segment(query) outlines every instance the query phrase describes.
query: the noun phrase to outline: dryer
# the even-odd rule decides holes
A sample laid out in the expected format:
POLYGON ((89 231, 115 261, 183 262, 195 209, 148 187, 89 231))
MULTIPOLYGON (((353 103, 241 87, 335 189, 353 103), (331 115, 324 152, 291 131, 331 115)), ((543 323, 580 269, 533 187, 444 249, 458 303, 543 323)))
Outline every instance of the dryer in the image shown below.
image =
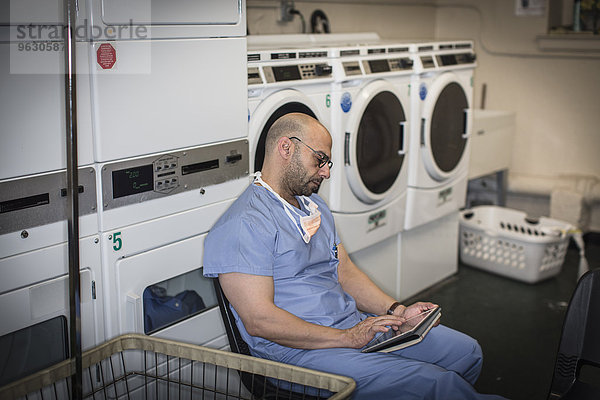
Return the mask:
POLYGON ((400 288, 398 298, 405 299, 456 273, 458 266, 458 210, 465 204, 472 119, 472 90, 473 71, 476 65, 472 41, 467 41, 418 43, 416 51, 416 70, 411 97, 414 121, 409 159, 409 174, 405 230, 399 234, 400 247, 399 270, 400 288), (433 245, 436 251, 430 251, 433 245))
POLYGON ((94 156, 98 163, 229 140, 247 136, 247 122, 245 118, 247 106, 245 73, 246 67, 246 28, 244 0, 172 1, 146 1, 92 0, 89 13, 90 25, 98 28, 89 45, 91 99, 93 108, 94 156))
POLYGON ((409 45, 385 45, 339 47, 336 51, 338 56, 334 65, 336 82, 332 94, 332 115, 331 132, 333 137, 332 158, 339 167, 332 171, 330 179, 324 182, 320 192, 327 201, 334 215, 340 236, 348 252, 352 253, 388 238, 403 229, 408 175, 407 155, 410 137, 410 86, 414 63, 409 45))
MULTIPOLYGON (((1 386, 38 371, 69 357, 70 314, 69 309, 69 264, 67 236, 67 223, 66 172, 65 170, 0 181, 0 319, 0 363, 3 371, 0 381, 1 386)), ((97 234, 97 217, 95 172, 92 165, 79 168, 80 275, 81 343, 84 351, 104 342, 103 282, 101 270, 99 238, 97 234)))
MULTIPOLYGON (((229 346, 212 281, 203 276, 203 243, 208 232, 216 221, 231 205, 248 184, 248 140, 243 138, 99 164, 98 177, 101 187, 98 194, 101 226, 100 241, 103 277, 105 281, 103 298, 106 311, 105 334, 107 339, 128 333, 136 333, 226 350, 229 346)), ((133 380, 129 392, 143 397, 144 384, 133 380)), ((168 361, 158 361, 160 368, 168 367, 168 361)), ((128 354, 133 362, 142 362, 134 355, 128 354)), ((183 365, 185 374, 190 366, 183 365)))
MULTIPOLYGON (((57 37, 63 28, 62 2, 49 0, 30 0, 25 7, 22 2, 11 2, 0 16, 0 99, 0 131, 3 139, 0 148, 0 180, 21 177, 65 169, 67 164, 66 145, 64 64, 63 40, 57 37)), ((76 76, 77 92, 78 159, 79 166, 93 163, 93 146, 89 75, 88 45, 81 38, 77 38, 76 49, 77 72, 84 72, 76 76)), ((84 25, 85 2, 80 2, 81 10, 76 23, 84 25)))
POLYGON ((250 145, 250 164, 252 173, 260 170, 264 160, 264 149, 267 132, 276 119, 288 113, 299 112, 312 116, 321 122, 326 128, 330 128, 331 86, 333 82, 332 62, 329 58, 330 51, 326 48, 313 47, 305 48, 301 46, 284 48, 275 45, 265 44, 255 41, 248 48, 248 116, 249 124, 248 133, 250 145))
POLYGON ((163 1, 131 0, 124 2, 120 0, 88 0, 90 13, 86 16, 90 19, 89 29, 93 26, 98 27, 95 32, 90 32, 95 39, 108 40, 122 39, 129 40, 134 36, 143 34, 154 39, 193 38, 244 37, 246 33, 246 0, 205 0, 201 1, 187 0, 171 0, 167 2, 163 1), (119 32, 120 27, 124 33, 119 32))
POLYGON ((240 139, 105 163, 100 166, 98 176, 102 188, 98 195, 102 207, 100 215, 101 230, 102 272, 106 283, 104 300, 106 310, 105 333, 107 339, 126 333, 141 333, 191 343, 221 348, 228 346, 212 283, 202 275, 203 242, 209 229, 245 188, 248 182, 248 139, 240 139))

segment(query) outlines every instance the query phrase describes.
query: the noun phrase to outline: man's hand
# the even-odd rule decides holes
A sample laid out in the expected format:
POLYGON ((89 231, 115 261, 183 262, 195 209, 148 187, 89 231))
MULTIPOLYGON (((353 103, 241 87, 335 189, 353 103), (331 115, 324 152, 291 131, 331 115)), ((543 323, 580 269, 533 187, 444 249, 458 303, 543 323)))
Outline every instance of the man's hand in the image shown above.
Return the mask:
MULTIPOLYGON (((401 315, 405 320, 409 320, 417 315, 437 306, 433 303, 427 302, 417 302, 408 307, 404 309, 401 315)), ((438 320, 434 326, 436 326, 439 324, 439 320, 438 320)))
POLYGON ((340 347, 362 348, 369 343, 378 332, 387 332, 390 328, 396 330, 404 323, 405 319, 402 317, 394 315, 383 315, 385 316, 369 317, 359 323, 353 327, 345 330, 345 338, 344 343, 340 343, 340 347))

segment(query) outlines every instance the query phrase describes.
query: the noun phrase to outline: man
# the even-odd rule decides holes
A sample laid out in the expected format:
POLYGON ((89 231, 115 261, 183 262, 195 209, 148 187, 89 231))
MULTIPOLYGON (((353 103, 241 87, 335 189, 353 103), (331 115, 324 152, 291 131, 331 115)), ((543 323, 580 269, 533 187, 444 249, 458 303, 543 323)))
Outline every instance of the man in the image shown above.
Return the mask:
POLYGON ((317 120, 303 114, 292 113, 279 118, 267 133, 264 165, 261 173, 214 226, 205 240, 204 275, 218 278, 233 308, 239 330, 255 356, 314 369, 352 377, 358 384, 353 398, 360 399, 469 399, 494 398, 476 393, 472 386, 480 373, 482 358, 480 347, 475 340, 461 333, 440 325, 432 329, 422 343, 390 353, 361 353, 361 349, 379 333, 398 328, 406 319, 435 306, 430 303, 419 303, 406 307, 382 291, 350 260, 336 233, 333 217, 324 201, 316 194, 323 179, 330 178, 331 135, 317 120))

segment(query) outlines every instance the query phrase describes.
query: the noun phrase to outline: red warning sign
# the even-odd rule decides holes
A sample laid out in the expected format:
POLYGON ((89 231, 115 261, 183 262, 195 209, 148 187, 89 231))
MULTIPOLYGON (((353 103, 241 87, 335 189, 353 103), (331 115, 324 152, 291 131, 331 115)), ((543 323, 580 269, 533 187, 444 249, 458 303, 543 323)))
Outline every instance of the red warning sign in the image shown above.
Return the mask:
POLYGON ((116 62, 116 51, 114 47, 109 43, 103 43, 98 47, 97 52, 97 62, 100 67, 104 69, 109 69, 113 68, 113 67, 116 62))

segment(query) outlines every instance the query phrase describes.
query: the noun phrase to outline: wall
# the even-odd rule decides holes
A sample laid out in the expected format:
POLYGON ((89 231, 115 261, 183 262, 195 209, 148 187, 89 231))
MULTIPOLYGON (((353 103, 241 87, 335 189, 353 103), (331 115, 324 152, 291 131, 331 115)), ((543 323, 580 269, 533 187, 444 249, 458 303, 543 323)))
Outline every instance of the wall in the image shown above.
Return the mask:
MULTIPOLYGON (((398 0, 392 1, 361 1, 351 0, 341 1, 294 1, 295 8, 299 10, 305 18, 307 32, 310 32, 310 18, 313 11, 319 9, 325 12, 329 20, 332 33, 355 32, 377 32, 382 38, 433 38, 435 31, 435 23, 436 15, 435 8, 431 6, 422 6, 419 2, 398 0)), ((280 1, 276 0, 269 1, 263 0, 247 0, 247 18, 249 34, 302 33, 301 19, 296 15, 293 21, 288 23, 279 23, 280 15, 280 1)))
MULTIPOLYGON (((510 196, 508 206, 525 209, 534 214, 548 215, 549 193, 554 186, 569 184, 573 177, 590 176, 600 178, 600 149, 598 93, 600 93, 600 52, 552 52, 539 49, 536 37, 546 33, 548 17, 519 17, 515 15, 515 2, 498 0, 438 0, 435 37, 470 37, 476 40, 478 63, 474 83, 476 105, 480 104, 483 84, 487 84, 486 108, 516 111, 516 132, 513 145, 513 154, 509 177, 510 196)), ((600 231, 600 205, 597 200, 592 206, 591 230, 600 231)))
POLYGON ((600 114, 598 110, 597 95, 600 91, 600 52, 591 57, 574 53, 545 53, 536 46, 536 36, 546 33, 546 17, 515 17, 515 2, 495 0, 465 0, 459 1, 439 0, 436 21, 436 37, 472 36, 477 41, 479 67, 476 72, 475 83, 476 101, 480 99, 482 83, 487 83, 487 108, 514 110, 517 114, 517 128, 511 172, 522 174, 550 177, 566 174, 600 175, 600 135, 595 134, 600 124, 600 114), (458 7, 452 6, 458 3, 464 4, 458 7))
MULTIPOLYGON (((600 135, 598 131, 600 115, 597 99, 600 92, 600 52, 553 52, 541 50, 536 41, 537 36, 545 34, 548 24, 546 15, 521 17, 515 16, 515 0, 440 0, 425 2, 396 0, 380 1, 335 0, 325 1, 295 1, 295 7, 303 13, 309 31, 311 14, 314 9, 321 9, 328 15, 333 33, 375 31, 383 38, 406 39, 439 39, 467 38, 475 40, 478 62, 474 83, 474 100, 477 107, 481 104, 483 83, 487 85, 485 108, 516 111, 516 131, 508 186, 519 192, 530 185, 518 183, 536 181, 542 189, 531 204, 541 214, 547 214, 549 193, 553 182, 562 176, 600 176, 600 135)), ((301 33, 301 23, 298 17, 286 24, 278 23, 280 1, 248 0, 248 25, 250 34, 301 33)), ((594 230, 600 230, 600 208, 597 203, 593 213, 594 230)), ((522 193, 518 193, 520 208, 528 203, 522 193)))

